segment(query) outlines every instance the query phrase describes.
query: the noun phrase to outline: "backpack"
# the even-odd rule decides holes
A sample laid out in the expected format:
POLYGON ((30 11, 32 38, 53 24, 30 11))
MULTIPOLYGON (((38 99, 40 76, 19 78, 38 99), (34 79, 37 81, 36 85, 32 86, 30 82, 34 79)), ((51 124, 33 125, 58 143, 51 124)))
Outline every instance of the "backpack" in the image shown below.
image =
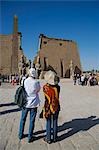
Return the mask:
POLYGON ((14 103, 18 105, 20 108, 24 108, 26 106, 27 100, 27 94, 25 90, 24 86, 20 86, 20 88, 19 86, 17 90, 16 90, 14 103))

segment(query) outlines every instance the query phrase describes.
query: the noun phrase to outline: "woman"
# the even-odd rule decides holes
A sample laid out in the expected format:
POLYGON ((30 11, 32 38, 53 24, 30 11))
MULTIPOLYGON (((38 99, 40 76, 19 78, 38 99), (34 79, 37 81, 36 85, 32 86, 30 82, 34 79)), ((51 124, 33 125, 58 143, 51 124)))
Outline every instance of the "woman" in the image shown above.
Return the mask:
POLYGON ((26 107, 22 109, 22 114, 20 122, 19 135, 19 139, 21 140, 24 136, 24 129, 27 116, 28 112, 30 112, 30 123, 29 127, 28 140, 29 143, 33 141, 34 140, 33 136, 33 132, 35 124, 35 120, 37 112, 37 107, 39 106, 40 102, 38 93, 40 90, 40 83, 35 79, 36 77, 36 72, 34 68, 31 68, 29 71, 29 76, 28 78, 24 80, 24 87, 27 94, 27 102, 26 107))
POLYGON ((60 109, 59 96, 60 90, 60 86, 58 85, 59 81, 59 77, 55 75, 57 74, 53 73, 55 72, 50 71, 46 72, 46 73, 44 77, 47 83, 43 86, 43 90, 45 97, 44 110, 44 114, 43 114, 46 119, 46 137, 44 138, 44 142, 45 141, 50 144, 52 142, 56 142, 57 138, 58 126, 58 117, 60 109))

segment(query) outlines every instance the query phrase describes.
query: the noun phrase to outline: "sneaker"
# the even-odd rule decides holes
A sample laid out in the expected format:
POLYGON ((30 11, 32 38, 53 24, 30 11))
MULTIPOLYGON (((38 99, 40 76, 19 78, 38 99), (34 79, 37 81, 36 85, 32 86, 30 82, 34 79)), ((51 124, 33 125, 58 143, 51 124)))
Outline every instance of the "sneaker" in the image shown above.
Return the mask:
POLYGON ((33 136, 32 136, 32 138, 28 139, 28 143, 34 142, 33 141, 37 138, 33 136))
POLYGON ((49 140, 45 137, 42 139, 49 144, 51 144, 51 140, 49 140))
POLYGON ((56 141, 57 143, 57 139, 53 139, 54 144, 56 141))
POLYGON ((19 136, 19 140, 21 140, 25 137, 24 133, 22 136, 19 136))

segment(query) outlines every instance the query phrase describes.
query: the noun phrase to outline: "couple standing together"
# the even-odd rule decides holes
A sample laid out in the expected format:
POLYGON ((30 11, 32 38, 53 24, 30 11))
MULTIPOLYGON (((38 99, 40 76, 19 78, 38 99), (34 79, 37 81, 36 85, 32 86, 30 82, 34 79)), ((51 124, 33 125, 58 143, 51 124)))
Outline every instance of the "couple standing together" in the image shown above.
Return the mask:
MULTIPOLYGON (((54 72, 50 70, 45 73, 44 78, 46 82, 47 83, 43 86, 43 90, 45 98, 44 106, 42 110, 43 110, 43 116, 46 120, 46 136, 44 137, 44 141, 50 144, 50 143, 58 141, 57 140, 58 116, 59 115, 60 107, 59 99, 60 87, 58 84, 59 82, 59 78, 54 72)), ((27 93, 27 103, 25 107, 26 108, 22 108, 22 113, 20 121, 19 133, 19 137, 20 141, 23 137, 24 139, 24 129, 26 120, 28 113, 29 111, 30 113, 30 121, 28 135, 28 143, 33 142, 34 139, 35 141, 35 136, 34 138, 33 133, 35 125, 35 120, 37 112, 37 109, 40 104, 39 96, 38 94, 40 90, 40 84, 36 79, 36 72, 34 68, 31 68, 29 71, 29 76, 24 82, 24 87, 27 93)))

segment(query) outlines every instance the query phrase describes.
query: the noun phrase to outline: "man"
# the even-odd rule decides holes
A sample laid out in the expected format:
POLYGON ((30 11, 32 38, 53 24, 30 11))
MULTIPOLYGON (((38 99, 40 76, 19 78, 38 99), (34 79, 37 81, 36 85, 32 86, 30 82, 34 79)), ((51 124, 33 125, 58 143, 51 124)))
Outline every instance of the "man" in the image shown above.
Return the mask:
POLYGON ((28 140, 29 143, 33 141, 34 140, 33 136, 33 132, 35 124, 35 120, 37 112, 37 108, 40 104, 40 101, 38 93, 40 90, 40 83, 35 79, 36 77, 36 72, 34 68, 30 68, 32 69, 29 69, 29 76, 26 80, 25 78, 24 85, 24 87, 27 94, 27 103, 25 107, 26 108, 22 108, 22 114, 20 122, 19 135, 19 139, 21 140, 24 136, 24 128, 28 112, 30 112, 30 123, 29 127, 28 140))

